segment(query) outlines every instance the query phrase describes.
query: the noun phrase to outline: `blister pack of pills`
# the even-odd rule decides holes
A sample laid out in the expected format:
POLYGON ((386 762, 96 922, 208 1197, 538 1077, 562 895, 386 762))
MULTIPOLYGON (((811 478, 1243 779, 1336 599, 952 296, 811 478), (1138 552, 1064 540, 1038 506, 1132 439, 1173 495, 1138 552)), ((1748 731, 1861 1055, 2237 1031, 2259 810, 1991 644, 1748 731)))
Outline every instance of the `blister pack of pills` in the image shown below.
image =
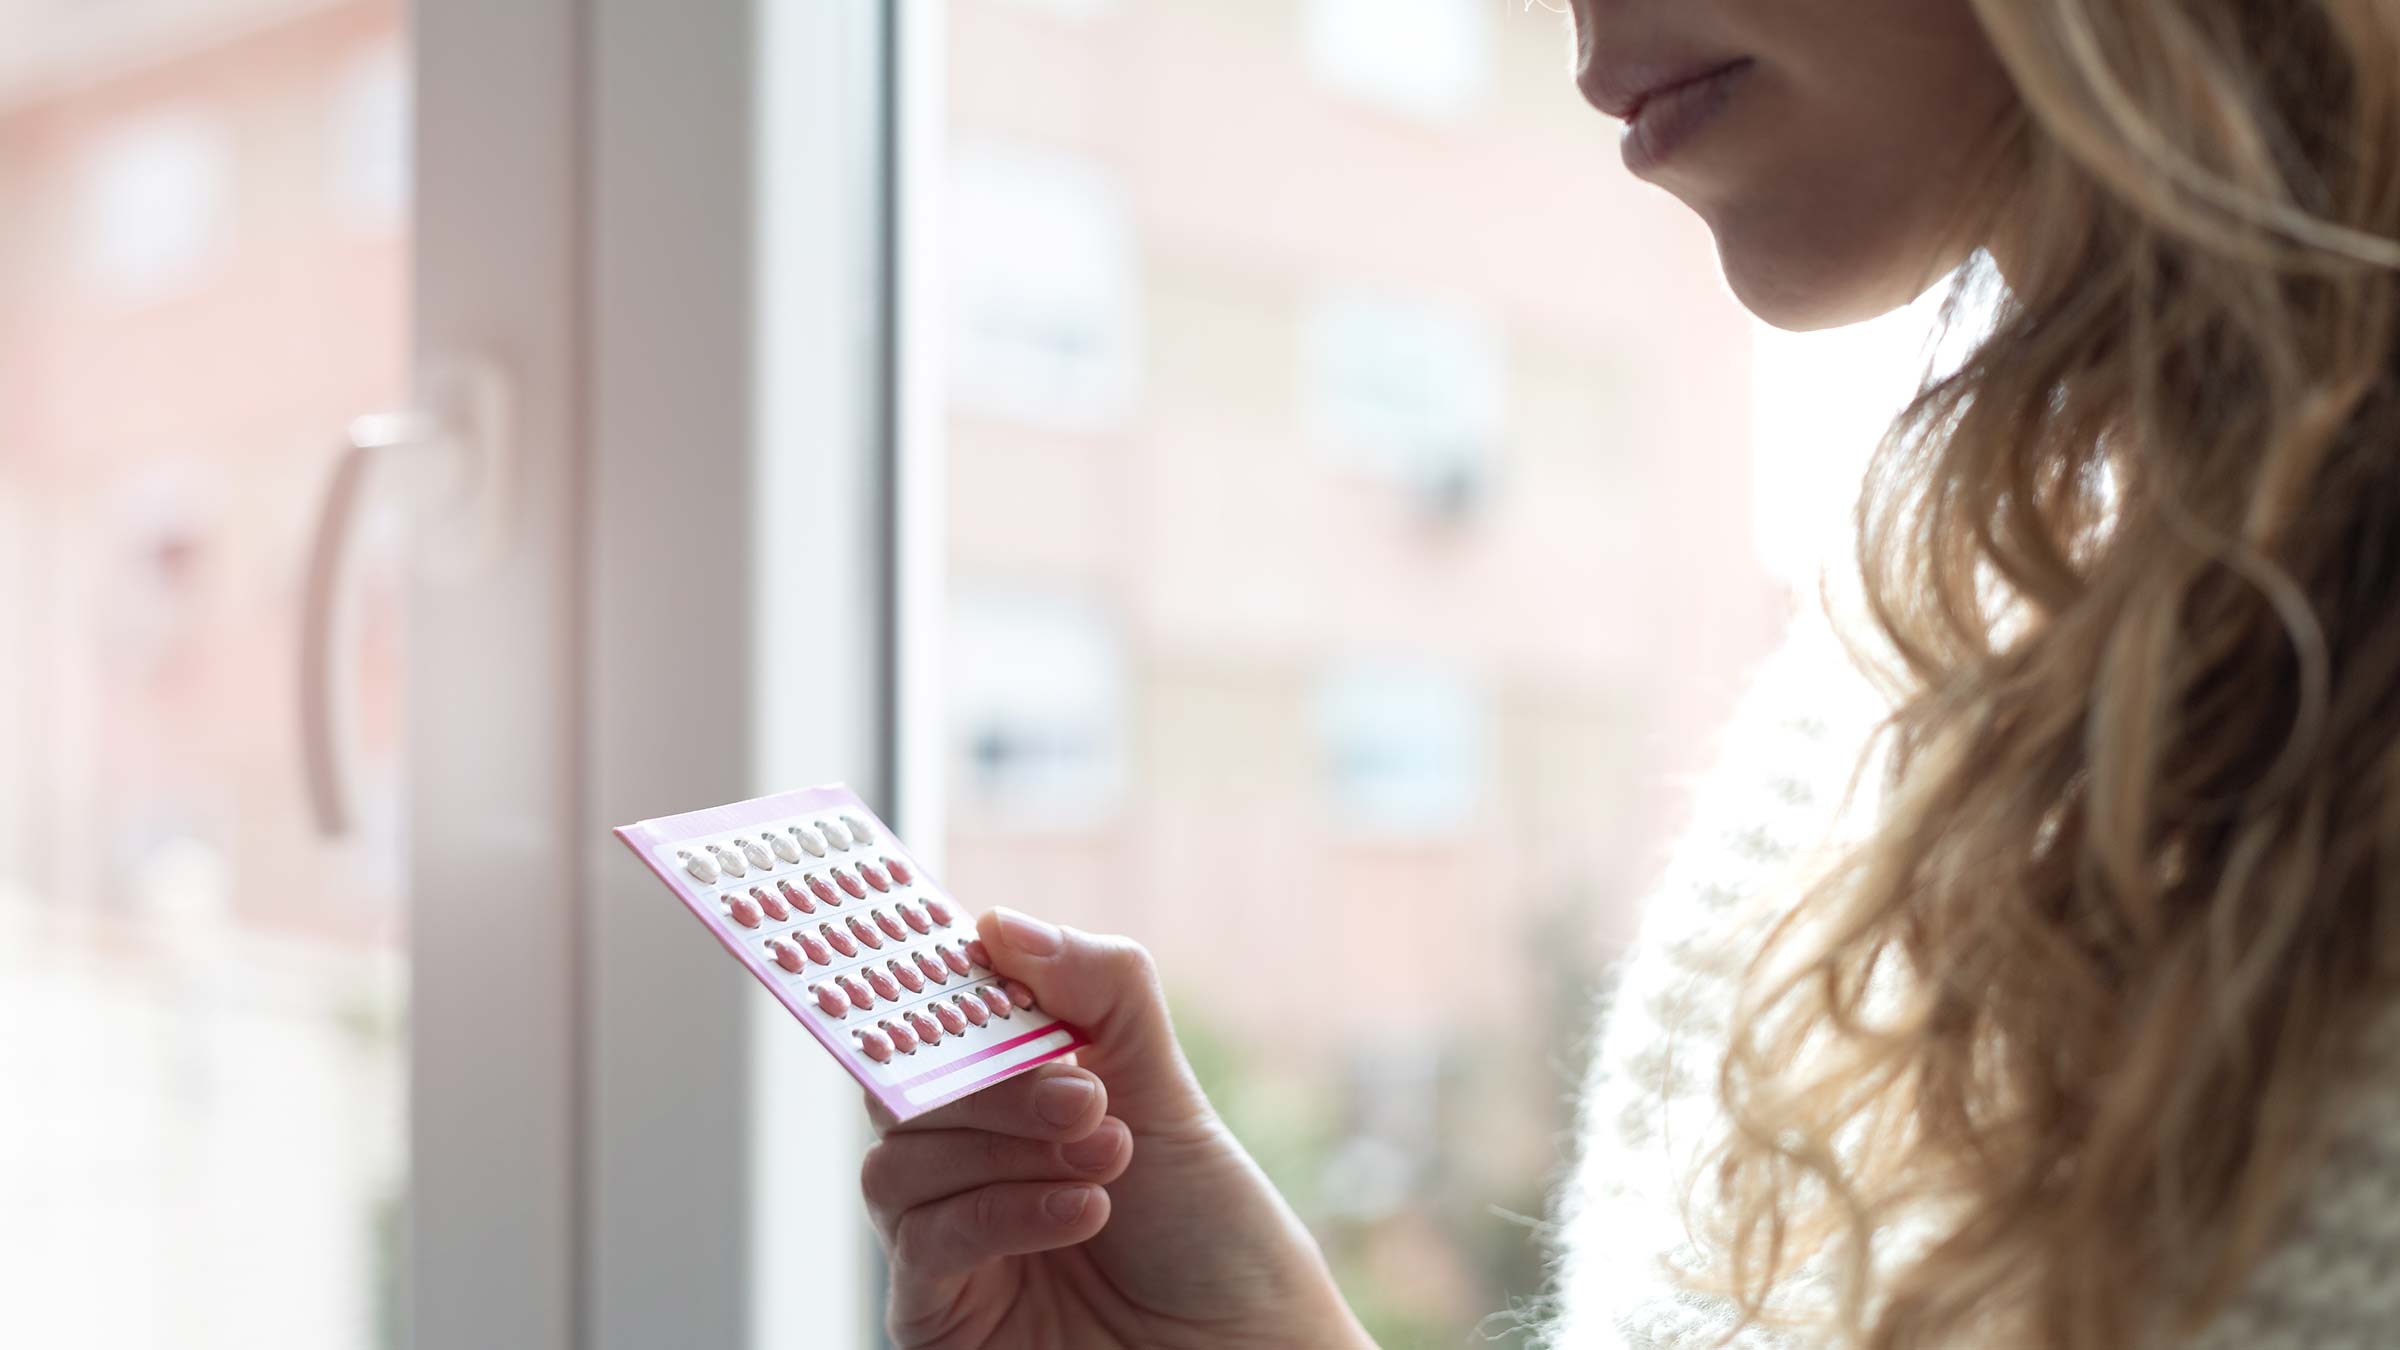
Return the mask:
POLYGON ((1067 1054, 1088 1042, 1080 1031, 1041 1012, 1023 986, 995 975, 967 912, 931 879, 900 842, 848 787, 837 783, 641 822, 614 831, 707 928, 867 1090, 902 1121, 1067 1054))

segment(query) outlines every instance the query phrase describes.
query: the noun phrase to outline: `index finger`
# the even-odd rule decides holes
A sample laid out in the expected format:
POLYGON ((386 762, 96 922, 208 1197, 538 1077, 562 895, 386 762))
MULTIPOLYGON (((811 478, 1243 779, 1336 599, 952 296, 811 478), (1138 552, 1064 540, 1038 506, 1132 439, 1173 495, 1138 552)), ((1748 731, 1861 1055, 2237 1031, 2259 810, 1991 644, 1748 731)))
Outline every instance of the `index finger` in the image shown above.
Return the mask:
POLYGON ((979 1130, 1023 1138, 1072 1142, 1093 1133, 1107 1113, 1107 1091, 1100 1079, 1089 1071, 1070 1064, 1052 1062, 902 1123, 872 1095, 865 1098, 869 1116, 878 1138, 897 1132, 943 1129, 979 1130))

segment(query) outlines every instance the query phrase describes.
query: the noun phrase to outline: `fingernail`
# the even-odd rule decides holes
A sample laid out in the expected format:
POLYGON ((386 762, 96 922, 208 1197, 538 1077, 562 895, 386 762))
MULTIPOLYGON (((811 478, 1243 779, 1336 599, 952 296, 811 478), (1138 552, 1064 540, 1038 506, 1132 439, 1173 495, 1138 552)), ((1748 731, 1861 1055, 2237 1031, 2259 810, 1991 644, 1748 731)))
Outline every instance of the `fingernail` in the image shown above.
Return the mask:
POLYGON ((1116 1130, 1102 1129, 1082 1139, 1061 1146, 1061 1155, 1066 1164, 1078 1170, 1097 1172, 1112 1163, 1117 1151, 1116 1130))
POLYGON ((1092 1103, 1096 1088, 1088 1079, 1074 1076, 1059 1076, 1041 1084, 1035 1090, 1032 1103, 1036 1114, 1048 1123, 1062 1128, 1073 1125, 1083 1119, 1092 1103))
POLYGON ((1010 908, 996 907, 994 912, 1000 936, 1008 945, 1025 954, 1035 956, 1049 956, 1055 954, 1063 948, 1063 935, 1057 927, 1010 908))
POLYGON ((1089 1187, 1063 1187, 1053 1191, 1045 1198, 1044 1208, 1052 1219, 1062 1224, 1074 1223, 1085 1210, 1089 1201, 1089 1187))

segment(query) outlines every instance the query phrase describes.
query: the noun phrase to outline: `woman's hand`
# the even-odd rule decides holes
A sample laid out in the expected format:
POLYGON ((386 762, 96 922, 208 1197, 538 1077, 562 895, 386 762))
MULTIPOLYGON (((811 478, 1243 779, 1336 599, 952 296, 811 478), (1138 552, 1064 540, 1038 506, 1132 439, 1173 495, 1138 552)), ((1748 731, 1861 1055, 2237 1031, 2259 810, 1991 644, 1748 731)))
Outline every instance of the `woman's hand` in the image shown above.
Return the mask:
POLYGON ((1041 1008, 1086 1030, 1094 1043, 1078 1052, 1079 1067, 1055 1062, 901 1125, 870 1100, 880 1140, 865 1159, 861 1185, 891 1266, 890 1335, 900 1350, 1013 1350, 1017 1347, 1302 1347, 1325 1350, 1372 1345, 1345 1307, 1313 1240, 1211 1109, 1177 1046, 1150 957, 1130 940, 1089 935, 1002 909, 979 920, 994 970, 1029 987, 1041 1008))

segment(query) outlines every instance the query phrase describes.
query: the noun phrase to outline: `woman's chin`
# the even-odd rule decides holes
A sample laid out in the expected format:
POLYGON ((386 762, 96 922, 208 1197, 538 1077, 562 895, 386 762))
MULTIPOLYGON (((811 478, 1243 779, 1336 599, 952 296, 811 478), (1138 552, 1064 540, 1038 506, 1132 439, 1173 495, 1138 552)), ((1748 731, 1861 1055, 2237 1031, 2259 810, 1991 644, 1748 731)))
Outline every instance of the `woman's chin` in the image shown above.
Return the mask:
MULTIPOLYGON (((1891 252, 1856 246, 1854 233, 1849 246, 1795 247, 1792 242, 1809 236, 1789 229, 1746 230, 1734 223, 1711 219, 1722 269, 1734 297, 1755 317, 1774 328, 1791 332, 1821 331, 1869 321, 1909 305, 1965 260, 1964 249, 1957 258, 1927 258, 1913 265, 1896 260, 1891 252), (1757 245, 1760 238, 1776 241, 1774 248, 1757 245)), ((1846 232, 1835 230, 1820 237, 1843 239, 1846 232)))

